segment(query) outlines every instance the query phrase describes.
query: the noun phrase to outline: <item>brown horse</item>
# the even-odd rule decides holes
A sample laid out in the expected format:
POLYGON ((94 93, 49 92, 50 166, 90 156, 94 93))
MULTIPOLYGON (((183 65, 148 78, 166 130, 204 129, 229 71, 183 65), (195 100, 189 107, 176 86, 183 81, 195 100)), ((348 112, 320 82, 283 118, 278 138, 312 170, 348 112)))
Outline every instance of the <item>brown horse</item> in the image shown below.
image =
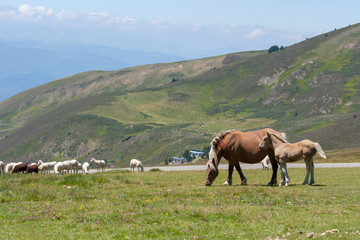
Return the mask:
POLYGON ((206 186, 210 186, 217 176, 219 172, 218 167, 220 161, 222 157, 229 161, 229 178, 231 176, 234 165, 241 177, 242 185, 247 183, 247 180, 240 167, 239 162, 250 163, 259 163, 267 155, 269 156, 272 166, 273 172, 271 180, 267 185, 272 185, 276 184, 276 178, 278 166, 274 156, 274 151, 271 149, 259 149, 259 145, 267 132, 281 133, 269 128, 250 132, 243 132, 232 130, 221 133, 212 140, 209 155, 209 160, 207 164, 206 186))
POLYGON ((279 186, 288 186, 290 179, 288 175, 287 170, 286 162, 293 162, 298 160, 303 159, 306 165, 307 173, 303 183, 303 185, 308 184, 309 180, 309 175, 311 172, 311 177, 309 185, 314 184, 314 167, 313 158, 317 151, 321 157, 326 159, 326 155, 319 144, 306 139, 299 142, 293 144, 289 143, 285 140, 278 134, 273 132, 267 132, 259 146, 260 149, 268 149, 270 148, 274 150, 275 158, 280 166, 280 170, 282 178, 279 186))

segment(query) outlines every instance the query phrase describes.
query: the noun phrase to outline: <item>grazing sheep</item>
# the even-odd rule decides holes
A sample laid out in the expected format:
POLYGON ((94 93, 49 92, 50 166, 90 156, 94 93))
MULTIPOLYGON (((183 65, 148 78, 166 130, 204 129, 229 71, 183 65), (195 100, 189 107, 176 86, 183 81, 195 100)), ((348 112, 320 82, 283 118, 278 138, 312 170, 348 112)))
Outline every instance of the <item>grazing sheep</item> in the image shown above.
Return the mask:
POLYGON ((5 173, 5 165, 3 161, 0 161, 0 177, 2 173, 3 176, 5 173))
POLYGON ((15 165, 22 163, 23 162, 16 162, 18 163, 11 162, 13 163, 8 163, 5 168, 5 172, 8 173, 12 173, 12 171, 15 165))
POLYGON ((61 175, 63 175, 65 170, 65 167, 63 162, 57 162, 54 167, 54 171, 56 175, 59 175, 61 172, 61 175))
POLYGON ((47 162, 44 163, 42 160, 39 160, 37 161, 38 165, 38 169, 41 173, 45 174, 49 173, 50 175, 50 171, 52 168, 52 166, 47 162))
POLYGON ((78 163, 76 168, 77 174, 79 170, 82 170, 82 164, 78 162, 78 163))
POLYGON ((26 173, 38 173, 38 165, 34 163, 32 164, 27 166, 26 171, 26 173))
POLYGON ((135 170, 135 168, 136 166, 139 173, 140 168, 142 173, 144 170, 144 168, 141 162, 142 161, 140 161, 136 159, 132 159, 130 162, 130 167, 134 172, 135 170))
MULTIPOLYGON (((78 173, 78 168, 79 162, 75 159, 71 160, 67 160, 69 161, 71 165, 71 169, 72 169, 74 174, 77 173, 78 173)), ((81 167, 80 168, 81 170, 81 167)))
POLYGON ((267 155, 261 162, 262 166, 263 166, 263 170, 269 170, 270 159, 267 155))
POLYGON ((19 163, 21 164, 16 164, 12 170, 12 173, 18 173, 23 172, 23 173, 25 172, 27 168, 27 164, 25 163, 19 163))
POLYGON ((71 171, 73 168, 72 162, 68 160, 62 162, 63 166, 63 170, 65 171, 66 170, 68 174, 69 172, 71 175, 71 171))
POLYGON ((101 172, 100 171, 104 172, 105 170, 105 164, 106 166, 105 160, 96 160, 95 158, 91 158, 90 163, 90 164, 95 163, 97 168, 97 172, 101 172))
POLYGON ((90 173, 89 172, 89 168, 90 164, 88 162, 84 162, 82 165, 82 172, 86 174, 90 173))

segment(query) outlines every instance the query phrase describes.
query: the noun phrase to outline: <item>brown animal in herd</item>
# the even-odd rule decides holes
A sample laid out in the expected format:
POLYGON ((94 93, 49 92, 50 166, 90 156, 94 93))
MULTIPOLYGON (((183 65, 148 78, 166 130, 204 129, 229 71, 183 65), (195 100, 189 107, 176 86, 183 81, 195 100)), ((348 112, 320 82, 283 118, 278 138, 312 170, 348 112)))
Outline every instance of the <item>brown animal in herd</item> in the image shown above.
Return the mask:
MULTIPOLYGON (((268 155, 271 163, 273 172, 271 180, 267 185, 274 185, 277 183, 276 178, 278 165, 274 155, 274 150, 270 148, 266 149, 259 149, 259 145, 262 141, 263 137, 267 135, 267 132, 272 132, 281 135, 282 133, 269 128, 256 131, 243 132, 232 130, 221 133, 212 140, 209 155, 209 160, 207 164, 206 186, 210 186, 218 175, 219 173, 218 166, 222 157, 229 161, 229 168, 235 166, 241 178, 241 185, 247 184, 247 180, 240 167, 239 162, 250 163, 259 163, 268 155)), ((229 172, 229 179, 231 179, 230 170, 229 172)))
POLYGON ((33 165, 28 165, 26 171, 26 173, 38 173, 39 169, 38 171, 38 165, 36 164, 31 164, 33 165))
POLYGON ((25 163, 21 163, 16 165, 15 165, 12 171, 12 173, 17 173, 24 172, 22 173, 26 172, 27 166, 27 164, 25 163))

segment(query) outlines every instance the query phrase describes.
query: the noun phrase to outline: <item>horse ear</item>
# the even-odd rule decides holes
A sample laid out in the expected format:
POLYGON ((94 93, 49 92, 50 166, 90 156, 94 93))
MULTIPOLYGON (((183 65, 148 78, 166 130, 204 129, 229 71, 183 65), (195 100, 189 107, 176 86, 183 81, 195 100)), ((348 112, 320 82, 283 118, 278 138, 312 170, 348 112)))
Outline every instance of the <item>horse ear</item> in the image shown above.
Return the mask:
POLYGON ((207 158, 205 158, 206 162, 208 162, 210 160, 207 158))

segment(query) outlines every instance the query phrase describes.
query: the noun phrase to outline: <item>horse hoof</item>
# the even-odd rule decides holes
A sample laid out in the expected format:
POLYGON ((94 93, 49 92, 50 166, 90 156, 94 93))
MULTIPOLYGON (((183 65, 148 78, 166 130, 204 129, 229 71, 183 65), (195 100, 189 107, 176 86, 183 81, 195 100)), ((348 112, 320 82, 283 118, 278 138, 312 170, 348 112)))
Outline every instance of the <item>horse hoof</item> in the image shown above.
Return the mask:
POLYGON ((230 183, 226 181, 222 184, 228 186, 232 184, 228 184, 230 183))
POLYGON ((247 182, 241 182, 241 185, 247 185, 247 182))

